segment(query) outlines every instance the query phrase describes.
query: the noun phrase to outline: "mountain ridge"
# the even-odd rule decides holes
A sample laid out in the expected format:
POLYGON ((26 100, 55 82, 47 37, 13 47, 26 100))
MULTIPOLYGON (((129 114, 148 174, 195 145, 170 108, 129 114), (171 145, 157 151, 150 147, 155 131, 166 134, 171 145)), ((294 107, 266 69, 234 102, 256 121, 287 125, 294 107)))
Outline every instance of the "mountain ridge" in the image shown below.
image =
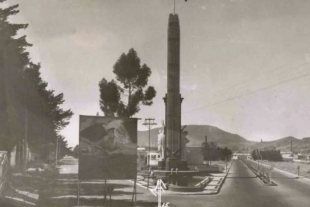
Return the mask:
MULTIPOLYGON (((188 133, 187 137, 189 141, 187 144, 187 147, 200 147, 205 140, 205 136, 207 136, 207 142, 213 142, 220 147, 227 147, 235 151, 245 151, 249 152, 254 149, 274 149, 284 151, 291 151, 291 143, 292 141, 293 151, 310 151, 310 137, 305 137, 301 139, 291 136, 289 136, 270 141, 264 141, 260 142, 254 141, 249 140, 238 134, 231 133, 223 130, 215 126, 207 125, 186 125, 183 131, 187 131, 188 133)), ((148 147, 149 131, 138 131, 138 145, 142 147, 148 147)), ((157 147, 157 136, 161 128, 157 127, 150 130, 150 147, 157 147)))

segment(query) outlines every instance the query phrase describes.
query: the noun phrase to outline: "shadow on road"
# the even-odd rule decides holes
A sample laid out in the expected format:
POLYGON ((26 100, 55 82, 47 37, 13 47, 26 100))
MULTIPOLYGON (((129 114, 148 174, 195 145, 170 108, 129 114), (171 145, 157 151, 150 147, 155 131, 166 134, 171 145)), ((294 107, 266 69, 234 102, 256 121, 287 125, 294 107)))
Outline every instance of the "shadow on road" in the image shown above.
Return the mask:
POLYGON ((252 177, 248 176, 237 176, 233 177, 235 176, 229 177, 229 176, 225 179, 247 179, 258 178, 255 176, 252 177))
POLYGON ((287 177, 277 176, 273 176, 270 178, 283 179, 299 179, 296 177, 287 177))

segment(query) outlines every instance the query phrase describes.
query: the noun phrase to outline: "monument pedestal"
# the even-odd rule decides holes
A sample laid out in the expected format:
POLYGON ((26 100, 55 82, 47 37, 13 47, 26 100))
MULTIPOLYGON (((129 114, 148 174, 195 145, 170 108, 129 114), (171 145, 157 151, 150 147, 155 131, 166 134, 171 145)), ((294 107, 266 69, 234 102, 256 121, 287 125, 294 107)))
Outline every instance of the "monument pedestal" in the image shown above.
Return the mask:
POLYGON ((158 170, 159 170, 156 174, 161 176, 164 178, 169 180, 169 183, 174 185, 181 186, 187 186, 188 181, 188 177, 187 173, 183 172, 188 170, 186 161, 182 161, 178 159, 174 158, 167 158, 166 160, 162 160, 158 162, 158 170))
POLYGON ((182 161, 178 159, 174 158, 169 158, 167 159, 166 160, 166 170, 173 170, 171 171, 175 172, 170 175, 170 183, 174 185, 181 186, 187 186, 188 182, 188 177, 185 173, 177 171, 184 171, 188 170, 187 167, 187 163, 186 161, 182 161))
POLYGON ((183 171, 188 170, 187 166, 187 162, 186 161, 182 161, 176 158, 167 158, 165 162, 165 169, 168 170, 174 169, 172 170, 174 171, 178 170, 179 171, 183 171))
POLYGON ((158 170, 165 170, 166 169, 165 166, 165 160, 159 160, 158 163, 158 170))

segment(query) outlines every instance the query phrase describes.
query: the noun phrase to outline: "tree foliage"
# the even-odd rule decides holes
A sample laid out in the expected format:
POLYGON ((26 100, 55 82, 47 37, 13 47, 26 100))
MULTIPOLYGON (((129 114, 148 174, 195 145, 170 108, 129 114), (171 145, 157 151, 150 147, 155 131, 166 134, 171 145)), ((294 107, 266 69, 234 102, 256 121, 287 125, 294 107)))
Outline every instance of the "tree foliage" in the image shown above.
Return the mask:
POLYGON ((25 50, 31 46, 26 40, 25 36, 17 37, 18 32, 27 28, 27 24, 15 24, 8 21, 9 17, 18 14, 18 5, 14 5, 6 8, 0 8, 0 150, 5 150, 10 152, 18 143, 27 138, 30 148, 43 154, 47 152, 46 145, 52 144, 55 148, 57 137, 60 136, 59 131, 69 123, 69 120, 73 114, 71 110, 64 110, 60 107, 64 103, 63 93, 57 94, 52 90, 47 88, 49 84, 42 79, 40 72, 41 67, 40 64, 35 64, 30 61, 28 52, 25 50))
POLYGON ((123 53, 114 65, 113 72, 116 76, 116 80, 112 80, 108 82, 104 77, 99 83, 100 97, 100 105, 101 109, 106 116, 119 116, 130 117, 140 111, 140 105, 152 105, 153 101, 152 101, 156 94, 155 88, 151 86, 147 86, 149 78, 151 74, 151 69, 145 64, 141 65, 139 57, 134 49, 130 49, 128 53, 126 54, 123 53))
POLYGON ((260 160, 277 161, 281 161, 283 160, 282 156, 280 152, 280 150, 269 149, 261 150, 256 149, 251 152, 252 159, 253 158, 255 160, 260 160))
POLYGON ((24 85, 23 84, 23 70, 26 64, 29 62, 28 55, 26 51, 26 47, 31 46, 27 42, 24 36, 20 37, 16 37, 18 31, 27 27, 27 24, 13 24, 8 22, 9 17, 18 13, 17 6, 11 6, 5 9, 0 8, 0 85, 0 141, 2 150, 10 151, 23 136, 24 128, 24 119, 25 111, 23 107, 24 103, 23 94, 24 85))
POLYGON ((226 147, 224 148, 219 147, 213 142, 207 143, 203 142, 202 145, 201 151, 204 157, 204 160, 214 161, 217 160, 230 160, 232 155, 233 154, 231 150, 226 147))

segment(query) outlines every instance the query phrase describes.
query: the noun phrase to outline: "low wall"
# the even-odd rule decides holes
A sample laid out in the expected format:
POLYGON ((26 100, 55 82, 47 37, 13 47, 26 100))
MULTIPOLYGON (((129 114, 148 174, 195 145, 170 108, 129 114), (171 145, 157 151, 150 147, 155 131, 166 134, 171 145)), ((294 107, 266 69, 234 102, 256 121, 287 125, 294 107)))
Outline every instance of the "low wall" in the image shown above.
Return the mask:
POLYGON ((203 164, 199 164, 201 165, 192 165, 188 166, 189 169, 194 171, 198 171, 210 173, 219 173, 220 171, 220 167, 218 166, 209 165, 203 164))

